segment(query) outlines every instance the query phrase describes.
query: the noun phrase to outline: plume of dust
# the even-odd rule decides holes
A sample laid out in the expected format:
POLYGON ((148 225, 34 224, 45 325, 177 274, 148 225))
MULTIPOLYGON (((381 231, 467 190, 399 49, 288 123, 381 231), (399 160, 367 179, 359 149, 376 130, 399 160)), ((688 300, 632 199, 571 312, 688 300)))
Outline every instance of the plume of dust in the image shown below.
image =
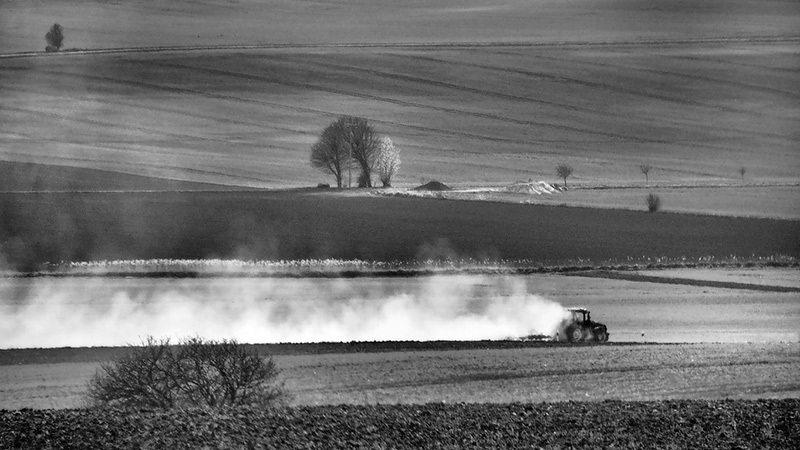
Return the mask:
POLYGON ((379 341, 384 340, 466 340, 499 339, 535 334, 552 334, 566 312, 560 304, 526 292, 524 281, 505 277, 443 276, 400 281, 328 280, 248 279, 134 280, 110 288, 100 279, 26 281, 35 284, 12 302, 0 302, 0 348, 87 346, 111 346, 139 342, 144 336, 181 337, 196 335, 215 339, 230 338, 249 343, 379 341))

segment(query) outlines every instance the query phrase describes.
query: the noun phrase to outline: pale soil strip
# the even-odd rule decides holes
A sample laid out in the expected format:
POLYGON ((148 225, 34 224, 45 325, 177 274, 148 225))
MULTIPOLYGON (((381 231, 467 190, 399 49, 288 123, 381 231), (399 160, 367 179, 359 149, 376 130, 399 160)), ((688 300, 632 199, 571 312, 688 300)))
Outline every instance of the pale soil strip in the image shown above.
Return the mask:
MULTIPOLYGON (((247 98, 225 94, 218 94, 192 89, 176 87, 123 79, 63 71, 48 70, 42 72, 85 79, 106 81, 119 84, 161 90, 169 92, 197 95, 209 98, 266 106, 293 111, 321 115, 327 117, 339 117, 341 113, 319 109, 289 105, 257 99, 247 98)), ((531 141, 483 135, 472 133, 447 130, 424 126, 401 123, 387 120, 371 119, 373 123, 412 129, 432 133, 474 139, 482 141, 501 142, 524 145, 537 145, 531 141)))
MULTIPOLYGON (((162 106, 151 102, 147 104, 140 104, 133 101, 127 101, 105 97, 102 101, 103 104, 115 105, 139 110, 150 111, 156 111, 199 119, 217 123, 223 123, 242 126, 253 127, 260 130, 265 129, 290 132, 300 134, 316 135, 308 130, 297 127, 279 126, 272 123, 266 123, 234 119, 220 115, 214 116, 206 114, 202 114, 193 110, 162 106)), ((15 87, 3 86, 4 90, 27 94, 44 95, 39 91, 15 87)), ((49 97, 72 101, 75 98, 47 93, 49 94, 43 94, 49 97)), ((284 147, 272 146, 270 148, 279 148, 289 150, 295 150, 284 147)))
POLYGON ((564 273, 568 276, 576 276, 594 278, 602 278, 640 282, 685 285, 732 289, 785 293, 789 293, 800 292, 800 287, 780 286, 747 283, 720 281, 707 280, 692 278, 684 278, 661 276, 644 275, 640 273, 633 273, 613 271, 589 271, 583 272, 564 273))
MULTIPOLYGON (((502 66, 497 66, 481 64, 460 62, 453 62, 431 58, 436 61, 449 62, 452 64, 462 65, 528 76, 541 78, 556 82, 563 82, 635 96, 649 98, 666 102, 707 109, 751 115, 770 115, 760 112, 755 112, 749 109, 739 109, 717 105, 713 105, 688 99, 665 95, 604 83, 559 75, 555 75, 545 72, 502 66)), ((781 118, 783 116, 775 116, 781 118)))
MULTIPOLYGON (((410 351, 285 355, 274 357, 295 405, 332 404, 459 402, 488 402, 674 399, 700 398, 705 399, 795 397, 800 394, 800 384, 795 376, 800 367, 799 343, 771 343, 763 344, 604 345, 594 346, 557 345, 512 349, 493 349, 410 351)), ((77 407, 83 404, 86 383, 98 366, 97 362, 68 362, 59 364, 28 364, 0 366, 0 409, 77 407)))
POLYGON ((117 130, 122 130, 133 133, 142 133, 149 136, 156 134, 172 137, 184 142, 188 140, 208 141, 220 143, 227 143, 227 139, 209 137, 204 135, 190 135, 179 133, 174 133, 155 129, 136 126, 124 125, 117 122, 110 122, 97 119, 89 119, 85 117, 77 117, 69 111, 60 114, 51 112, 34 109, 15 107, 4 105, 1 109, 18 113, 35 115, 82 124, 117 130))
MULTIPOLYGON (((661 70, 652 68, 636 67, 626 65, 595 61, 584 59, 579 61, 569 58, 561 58, 547 55, 537 55, 538 58, 556 61, 570 62, 574 63, 579 62, 583 64, 606 68, 619 69, 630 72, 654 73, 660 75, 664 75, 691 80, 705 81, 716 84, 723 84, 741 88, 769 92, 782 95, 787 95, 795 97, 800 95, 800 93, 793 91, 787 91, 768 86, 747 83, 704 75, 699 75, 695 73, 688 73, 671 70, 661 70)), ((674 58, 682 58, 701 63, 708 61, 733 64, 729 61, 718 59, 702 57, 678 56, 671 56, 674 58)), ((749 67, 765 70, 776 70, 773 68, 751 64, 745 64, 749 67)))
MULTIPOLYGON (((264 181, 263 179, 255 177, 249 177, 239 174, 233 175, 221 172, 192 168, 181 166, 172 166, 161 163, 147 163, 140 161, 136 161, 136 167, 151 167, 154 169, 171 169, 205 175, 221 176, 233 179, 229 184, 219 183, 215 183, 208 181, 204 181, 201 183, 218 184, 228 186, 238 186, 233 182, 236 180, 248 179, 254 181, 264 181)), ((108 160, 70 157, 50 156, 48 160, 59 160, 68 163, 80 162, 118 164, 120 162, 112 159, 108 160)), ((24 153, 3 150, 1 154, 12 155, 17 155, 23 157, 31 156, 24 153)), ((90 146, 102 150, 107 150, 107 147, 90 146)), ((78 142, 77 144, 88 148, 88 144, 78 142)), ((64 140, 56 142, 64 144, 64 140)), ((32 193, 40 193, 43 191, 36 191, 32 193)), ((103 192, 101 191, 87 191, 90 192, 103 192)), ((106 171, 114 172, 111 169, 106 171)), ((104 169, 95 169, 99 171, 104 169)), ((179 182, 184 180, 175 180, 179 182)), ((131 174, 137 175, 135 172, 131 174)), ((246 190, 246 187, 241 188, 246 190)))
MULTIPOLYGON (((563 103, 544 100, 527 96, 515 95, 471 87, 459 84, 452 83, 416 76, 407 75, 385 70, 379 70, 374 68, 356 67, 352 65, 335 63, 303 60, 302 62, 316 67, 320 66, 334 68, 347 71, 365 73, 382 78, 394 79, 414 83, 419 83, 487 96, 523 102, 536 103, 559 108, 605 115, 623 116, 612 111, 604 111, 594 108, 589 108, 563 103)), ((414 58, 444 64, 449 62, 445 60, 427 57, 403 55, 396 56, 414 58)), ((284 56, 283 60, 292 61, 284 56)))
POLYGON ((703 268, 685 269, 677 268, 657 270, 643 270, 637 272, 643 275, 658 277, 667 277, 728 282, 734 280, 751 284, 761 285, 782 286, 800 288, 800 271, 797 267, 793 268, 773 268, 767 269, 754 267, 752 268, 703 268))
MULTIPOLYGON (((491 91, 414 76, 370 68, 358 67, 348 65, 313 61, 313 65, 367 73, 375 76, 405 81, 413 83, 420 83, 487 96, 523 102, 528 102, 542 104, 554 107, 597 114, 607 117, 631 118, 629 114, 618 113, 613 111, 590 108, 539 99, 531 97, 514 95, 491 91)), ((464 66, 520 74, 540 78, 547 77, 544 73, 512 69, 504 67, 446 60, 427 56, 413 55, 394 55, 398 57, 421 60, 435 63, 464 66)), ((758 136, 768 138, 784 139, 785 136, 755 131, 746 131, 714 125, 713 129, 746 136, 758 136)), ((631 68, 626 66, 616 65, 614 66, 627 70, 638 70, 658 73, 663 75, 703 79, 707 81, 726 83, 726 80, 719 80, 708 77, 694 77, 690 75, 671 72, 631 68)), ((584 61, 578 61, 537 55, 537 58, 584 63, 584 61)), ((667 118, 666 122, 684 125, 682 121, 667 118)), ((759 88, 759 86, 747 85, 741 83, 729 82, 733 84, 741 84, 749 88, 759 88)), ((607 65, 586 60, 585 64, 607 65)), ((711 148, 720 148, 705 143, 703 146, 711 148)), ((697 103, 708 108, 713 108, 713 106, 697 103)), ((784 120, 784 116, 774 116, 784 120)), ((662 142, 657 140, 652 140, 648 142, 662 142)), ((741 112, 750 112, 750 110, 744 110, 741 112)), ((785 91, 776 91, 781 94, 785 91)))

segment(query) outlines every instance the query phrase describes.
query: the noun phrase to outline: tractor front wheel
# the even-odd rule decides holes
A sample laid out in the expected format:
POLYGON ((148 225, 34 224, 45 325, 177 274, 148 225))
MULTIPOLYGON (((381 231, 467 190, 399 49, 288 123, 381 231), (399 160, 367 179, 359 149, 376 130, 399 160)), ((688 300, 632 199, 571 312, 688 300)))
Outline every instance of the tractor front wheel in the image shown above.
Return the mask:
POLYGON ((601 330, 595 333, 595 337, 596 341, 600 342, 604 342, 607 341, 608 337, 607 333, 601 330))

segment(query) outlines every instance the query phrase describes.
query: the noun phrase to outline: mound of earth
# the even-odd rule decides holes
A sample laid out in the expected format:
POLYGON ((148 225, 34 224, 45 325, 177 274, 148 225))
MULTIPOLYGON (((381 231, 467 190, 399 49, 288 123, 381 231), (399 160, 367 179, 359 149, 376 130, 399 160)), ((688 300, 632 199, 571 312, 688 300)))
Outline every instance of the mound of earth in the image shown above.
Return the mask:
POLYGON ((541 181, 536 182, 532 181, 527 182, 518 182, 506 188, 506 192, 517 193, 524 193, 541 195, 542 194, 553 194, 557 193, 561 190, 548 183, 541 181))
POLYGON ((413 189, 419 191, 448 191, 452 189, 444 184, 435 180, 413 189))

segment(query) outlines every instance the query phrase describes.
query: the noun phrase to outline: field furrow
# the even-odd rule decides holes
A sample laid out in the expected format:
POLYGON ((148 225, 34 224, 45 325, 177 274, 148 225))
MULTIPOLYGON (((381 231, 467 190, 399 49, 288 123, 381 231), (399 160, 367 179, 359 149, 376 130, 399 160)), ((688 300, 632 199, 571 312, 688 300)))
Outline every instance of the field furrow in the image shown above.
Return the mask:
POLYGON ((354 97, 382 103, 386 103, 415 109, 441 112, 457 116, 467 116, 499 122, 505 124, 532 126, 543 128, 552 128, 563 131, 614 138, 625 141, 642 142, 660 142, 644 137, 612 133, 567 125, 518 118, 502 115, 492 114, 471 110, 433 105, 414 101, 400 100, 396 98, 361 93, 348 89, 333 88, 312 84, 296 82, 272 77, 234 72, 219 69, 203 68, 195 66, 181 66, 166 64, 161 65, 165 67, 182 67, 190 71, 202 71, 227 77, 238 78, 283 85, 304 90, 327 92, 348 97, 354 97))

